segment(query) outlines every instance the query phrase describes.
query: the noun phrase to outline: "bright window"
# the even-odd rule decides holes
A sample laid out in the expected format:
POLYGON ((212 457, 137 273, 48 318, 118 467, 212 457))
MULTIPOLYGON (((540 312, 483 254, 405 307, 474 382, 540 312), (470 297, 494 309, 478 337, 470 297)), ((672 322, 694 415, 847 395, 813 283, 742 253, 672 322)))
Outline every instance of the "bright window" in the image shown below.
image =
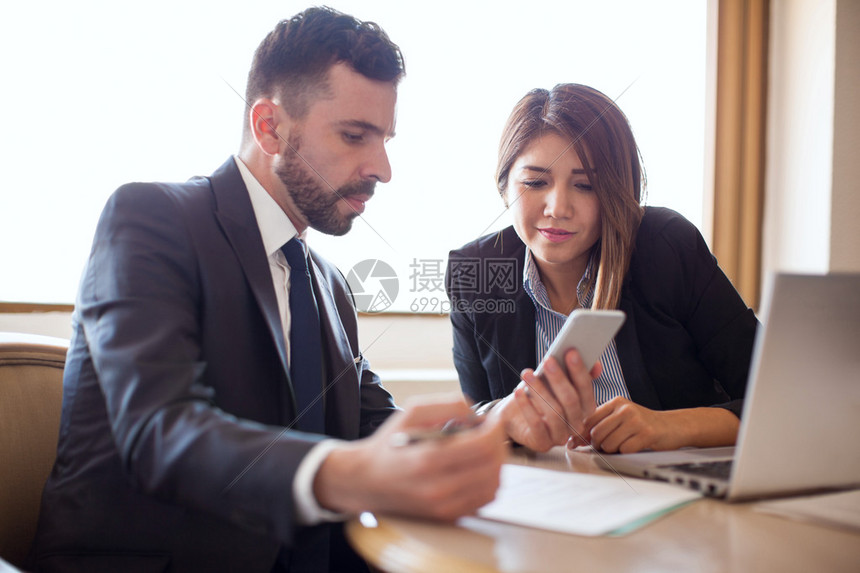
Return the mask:
MULTIPOLYGON (((565 82, 587 83, 614 97, 630 119, 642 151, 649 180, 648 204, 673 207, 701 227, 704 147, 706 1, 579 0, 481 3, 445 1, 424 3, 331 0, 328 5, 380 24, 403 49, 408 73, 399 90, 397 137, 388 145, 395 177, 379 188, 362 219, 346 237, 312 236, 312 244, 346 273, 361 260, 380 259, 394 268, 400 290, 392 310, 439 311, 441 274, 448 250, 510 224, 493 182, 497 144, 504 121, 516 101, 530 89, 565 82)), ((253 50, 275 22, 306 7, 295 2, 189 2, 153 0, 145 3, 105 2, 63 2, 17 3, 4 9, 0 33, 4 78, 0 101, 4 182, 0 196, 0 301, 72 302, 101 207, 115 187, 132 180, 181 180, 210 173, 238 148, 244 103, 240 97, 253 50)))

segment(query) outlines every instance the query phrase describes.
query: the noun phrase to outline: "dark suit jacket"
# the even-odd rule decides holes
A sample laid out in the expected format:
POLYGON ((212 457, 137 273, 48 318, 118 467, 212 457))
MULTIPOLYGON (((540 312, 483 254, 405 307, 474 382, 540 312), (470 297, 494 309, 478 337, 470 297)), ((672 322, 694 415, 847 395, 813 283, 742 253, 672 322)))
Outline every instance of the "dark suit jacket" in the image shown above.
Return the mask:
MULTIPOLYGON (((196 178, 181 184, 139 183, 123 186, 110 198, 100 220, 76 305, 74 332, 66 366, 58 456, 44 491, 34 556, 40 571, 269 571, 282 544, 291 545, 299 529, 294 521, 292 482, 299 463, 320 437, 286 430, 296 414, 281 324, 270 270, 247 191, 232 157, 209 178, 196 178)), ((315 286, 323 325, 329 389, 325 396, 327 434, 351 440, 371 434, 394 409, 393 402, 365 361, 358 346, 356 316, 347 283, 336 268, 312 253, 315 286)))
MULTIPOLYGON (((659 410, 715 405, 726 407, 740 417, 757 323, 753 311, 747 307, 718 265, 697 229, 680 215, 668 209, 648 207, 642 219, 630 265, 624 284, 619 308, 626 313, 626 321, 616 337, 618 356, 632 401, 659 410)), ((454 359, 464 394, 479 403, 507 396, 519 382, 522 369, 536 367, 535 308, 522 285, 525 246, 511 226, 497 234, 485 236, 450 253, 447 284, 453 310, 451 316, 454 334, 454 359), (474 266, 475 261, 510 261, 516 265, 513 282, 496 280, 488 284, 488 268, 481 268, 484 280, 477 285, 462 273, 474 266), (516 312, 505 312, 505 303, 514 305, 516 312), (482 305, 498 312, 481 312, 482 305)))

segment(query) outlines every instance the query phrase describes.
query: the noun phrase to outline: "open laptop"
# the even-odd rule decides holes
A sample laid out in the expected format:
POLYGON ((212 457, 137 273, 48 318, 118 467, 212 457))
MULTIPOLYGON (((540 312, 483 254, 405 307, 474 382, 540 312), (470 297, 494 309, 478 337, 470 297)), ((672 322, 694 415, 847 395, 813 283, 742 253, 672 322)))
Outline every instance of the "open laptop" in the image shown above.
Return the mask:
POLYGON ((728 448, 684 449, 671 452, 645 452, 634 454, 604 455, 597 462, 616 472, 666 481, 699 490, 708 495, 732 501, 860 486, 860 315, 860 274, 801 275, 779 273, 771 276, 766 289, 762 316, 766 318, 757 333, 737 446, 728 448))

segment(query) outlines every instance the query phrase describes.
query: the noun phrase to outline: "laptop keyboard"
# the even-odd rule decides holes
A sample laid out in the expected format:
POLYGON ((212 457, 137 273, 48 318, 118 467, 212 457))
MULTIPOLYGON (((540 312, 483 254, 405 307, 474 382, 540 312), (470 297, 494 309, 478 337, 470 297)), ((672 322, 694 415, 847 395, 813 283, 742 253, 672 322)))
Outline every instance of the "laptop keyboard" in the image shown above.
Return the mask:
POLYGON ((718 460, 716 461, 711 461, 691 463, 673 464, 660 467, 664 469, 673 470, 705 477, 728 480, 730 475, 733 460, 718 460))

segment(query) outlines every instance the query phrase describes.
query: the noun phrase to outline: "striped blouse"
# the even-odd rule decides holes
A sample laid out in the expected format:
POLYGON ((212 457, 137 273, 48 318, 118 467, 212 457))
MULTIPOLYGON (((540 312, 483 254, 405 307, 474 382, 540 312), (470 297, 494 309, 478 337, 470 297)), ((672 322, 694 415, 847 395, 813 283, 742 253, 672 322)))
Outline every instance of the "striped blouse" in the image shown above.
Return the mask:
MULTIPOLYGON (((537 267, 528 248, 526 250, 523 277, 523 284, 535 307, 536 315, 536 353, 538 364, 542 360, 552 342, 564 324, 567 316, 552 309, 546 289, 541 281, 537 267)), ((614 338, 600 358, 603 368, 602 375, 593 381, 596 404, 599 405, 619 395, 629 399, 629 394, 618 357, 614 338)), ((590 260, 585 272, 577 286, 577 299, 581 308, 590 308, 593 301, 593 288, 588 288, 590 275, 593 269, 593 261, 590 260)))

